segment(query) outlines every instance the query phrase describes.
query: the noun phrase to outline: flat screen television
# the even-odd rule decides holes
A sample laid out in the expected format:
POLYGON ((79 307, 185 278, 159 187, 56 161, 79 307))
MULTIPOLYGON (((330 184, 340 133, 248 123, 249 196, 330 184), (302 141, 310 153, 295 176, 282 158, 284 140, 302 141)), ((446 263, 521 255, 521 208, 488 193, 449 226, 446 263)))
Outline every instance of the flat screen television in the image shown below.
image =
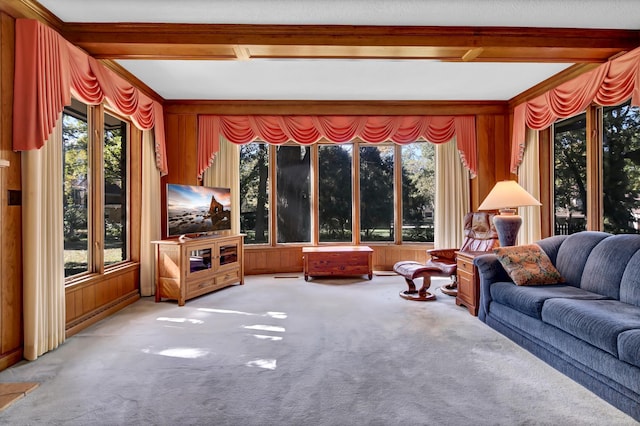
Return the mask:
POLYGON ((230 188, 223 188, 189 185, 167 184, 167 206, 168 236, 177 236, 214 233, 218 231, 231 229, 231 199, 230 188))

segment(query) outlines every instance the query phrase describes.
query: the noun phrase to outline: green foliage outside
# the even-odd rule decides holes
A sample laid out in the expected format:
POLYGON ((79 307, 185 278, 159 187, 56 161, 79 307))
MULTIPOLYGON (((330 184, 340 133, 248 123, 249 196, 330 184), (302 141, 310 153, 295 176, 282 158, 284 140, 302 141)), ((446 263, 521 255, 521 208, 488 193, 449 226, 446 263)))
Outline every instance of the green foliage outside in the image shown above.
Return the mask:
MULTIPOLYGON (((602 118, 603 139, 601 176, 592 176, 595 182, 602 178, 603 231, 614 233, 638 233, 638 217, 640 213, 640 109, 626 104, 620 106, 604 108, 602 118)), ((556 234, 568 234, 586 229, 587 186, 587 161, 586 124, 585 113, 576 117, 561 121, 555 125, 554 144, 555 214, 556 234)))
MULTIPOLYGON (((88 205, 91 192, 89 188, 89 179, 88 125, 86 119, 80 119, 75 115, 63 114, 62 138, 63 144, 63 225, 65 268, 65 277, 87 271, 89 259, 89 212, 88 205)), ((118 262, 126 258, 125 230, 126 216, 126 189, 123 179, 126 174, 126 158, 124 154, 126 146, 122 136, 125 124, 104 131, 105 138, 103 148, 105 200, 106 209, 104 216, 104 261, 106 265, 118 262)))
MULTIPOLYGON (((319 238, 321 242, 350 242, 352 238, 352 144, 328 144, 319 146, 318 195, 319 238)), ((393 146, 360 145, 360 205, 361 237, 363 241, 392 241, 394 233, 393 146)), ((277 170, 278 242, 310 242, 310 160, 308 147, 292 145, 277 148, 277 170)), ((432 216, 435 188, 434 146, 430 143, 417 143, 402 146, 403 241, 433 241, 433 227, 432 216)), ((266 243, 268 239, 268 147, 260 142, 241 146, 240 182, 241 200, 241 228, 247 243, 266 243)))

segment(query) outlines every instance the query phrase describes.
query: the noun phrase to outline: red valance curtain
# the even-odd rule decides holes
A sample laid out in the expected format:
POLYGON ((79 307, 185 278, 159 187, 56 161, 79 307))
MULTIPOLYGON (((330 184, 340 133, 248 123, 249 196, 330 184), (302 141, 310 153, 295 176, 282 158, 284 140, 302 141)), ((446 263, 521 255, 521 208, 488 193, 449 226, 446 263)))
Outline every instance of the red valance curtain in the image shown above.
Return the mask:
POLYGON ((64 106, 70 105, 72 94, 82 102, 93 105, 99 104, 105 100, 119 113, 130 117, 135 126, 142 130, 154 129, 155 139, 156 164, 162 175, 166 175, 168 171, 165 149, 165 137, 162 105, 150 98, 78 48, 67 41, 52 29, 35 20, 20 19, 16 20, 16 48, 14 89, 13 148, 17 151, 40 149, 49 137, 64 106))
POLYGON ((274 144, 281 144, 291 141, 306 145, 315 143, 323 138, 335 143, 347 142, 357 137, 367 142, 374 143, 392 141, 401 144, 407 144, 423 138, 432 143, 446 143, 456 136, 458 149, 464 165, 474 177, 477 172, 475 117, 471 116, 273 116, 269 115, 237 116, 200 115, 199 120, 198 163, 199 179, 209 166, 219 149, 219 136, 223 136, 232 143, 243 144, 258 139, 274 144))
POLYGON ((522 160, 525 147, 525 126, 535 130, 540 130, 549 126, 559 119, 569 117, 585 110, 589 104, 593 102, 605 106, 615 106, 631 98, 631 103, 636 106, 640 106, 640 47, 629 53, 603 64, 597 68, 557 87, 529 101, 516 106, 514 113, 512 141, 511 172, 515 174, 522 160))

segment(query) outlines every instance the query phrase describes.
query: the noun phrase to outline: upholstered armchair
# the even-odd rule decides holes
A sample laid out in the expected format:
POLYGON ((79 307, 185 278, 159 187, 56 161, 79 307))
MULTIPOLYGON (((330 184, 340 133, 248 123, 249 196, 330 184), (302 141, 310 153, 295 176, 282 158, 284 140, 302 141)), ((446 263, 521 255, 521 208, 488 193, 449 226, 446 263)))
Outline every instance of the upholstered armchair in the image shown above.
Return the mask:
POLYGON ((425 264, 414 261, 402 261, 395 263, 393 270, 404 277, 409 288, 405 291, 400 292, 400 296, 409 300, 427 301, 436 299, 435 294, 428 292, 431 282, 431 277, 451 277, 452 282, 441 286, 441 290, 444 294, 455 296, 457 292, 457 282, 456 275, 457 267, 456 252, 479 252, 490 251, 499 245, 497 233, 493 224, 494 213, 482 212, 470 212, 465 215, 464 222, 464 238, 462 246, 456 249, 438 249, 426 250, 430 258, 425 264), (414 280, 423 277, 423 286, 417 291, 414 280))

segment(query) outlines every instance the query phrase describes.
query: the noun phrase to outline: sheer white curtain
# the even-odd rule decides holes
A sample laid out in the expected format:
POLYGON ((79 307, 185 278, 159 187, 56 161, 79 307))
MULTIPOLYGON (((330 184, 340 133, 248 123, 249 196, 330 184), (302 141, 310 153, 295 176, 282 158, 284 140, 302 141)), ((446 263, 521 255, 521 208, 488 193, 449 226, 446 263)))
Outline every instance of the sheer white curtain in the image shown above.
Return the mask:
POLYGON ((470 211, 469 171, 462 165, 456 145, 455 136, 450 142, 436 145, 436 193, 434 222, 435 228, 434 247, 440 249, 461 247, 464 235, 463 220, 466 213, 470 211))
MULTIPOLYGON (((536 130, 527 129, 526 134, 526 146, 522 162, 518 170, 518 180, 520 185, 539 201, 540 197, 540 181, 539 158, 539 132, 536 130)), ((522 226, 518 235, 517 244, 523 245, 532 243, 541 239, 541 225, 540 206, 519 207, 519 214, 522 218, 523 222, 522 226)))
POLYGON ((155 294, 155 247, 150 242, 161 238, 161 185, 160 172, 156 166, 155 145, 153 131, 143 131, 142 150, 142 187, 141 214, 140 269, 140 288, 142 296, 150 296, 155 294))
POLYGON ((240 198, 239 193, 240 189, 239 184, 240 146, 229 142, 226 138, 220 136, 220 148, 209 168, 204 171, 203 178, 203 183, 205 186, 218 187, 227 187, 231 189, 231 208, 232 216, 231 221, 232 227, 232 231, 235 235, 240 232, 240 198))
POLYGON ((64 270, 63 205, 63 162, 62 135, 60 131, 61 119, 60 117, 52 134, 44 146, 38 150, 23 151, 21 155, 22 184, 23 284, 24 356, 27 360, 34 360, 41 355, 59 346, 65 339, 65 293, 64 270))

